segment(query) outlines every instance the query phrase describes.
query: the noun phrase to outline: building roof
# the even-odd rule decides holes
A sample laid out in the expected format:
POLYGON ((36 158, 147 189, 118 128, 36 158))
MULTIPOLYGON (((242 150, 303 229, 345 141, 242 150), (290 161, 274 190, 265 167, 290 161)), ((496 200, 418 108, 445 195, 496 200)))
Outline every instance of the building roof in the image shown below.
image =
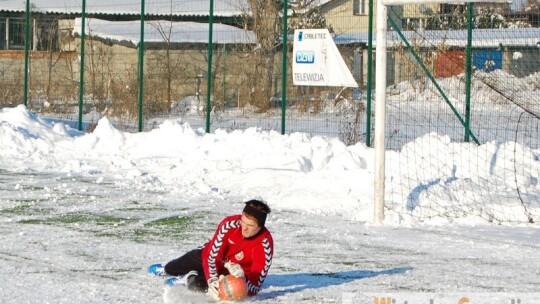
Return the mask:
MULTIPOLYGON (((540 47, 540 28, 507 28, 503 29, 475 29, 472 33, 472 47, 479 48, 486 48, 516 46, 529 46, 540 47)), ((414 44, 418 46, 425 47, 437 46, 443 43, 449 47, 465 47, 467 43, 467 30, 426 30, 422 31, 402 31, 409 42, 414 40, 414 44)), ((335 44, 367 44, 368 40, 368 33, 348 33, 334 36, 335 44)), ((397 31, 389 31, 387 34, 387 46, 393 46, 403 45, 397 31)), ((374 45, 376 45, 376 33, 373 33, 374 45)))
MULTIPOLYGON (((163 15, 186 16, 209 16, 209 0, 145 0, 145 14, 157 16, 163 15)), ((88 0, 86 3, 85 13, 90 14, 129 15, 139 15, 141 11, 141 0, 88 0)), ((80 14, 82 11, 82 0, 36 0, 31 2, 31 8, 32 12, 63 14, 80 14)), ((247 6, 246 0, 214 0, 214 16, 229 17, 241 15, 247 6)), ((0 0, 0 12, 25 12, 27 3, 23 0, 0 0)))
MULTIPOLYGON (((167 42, 161 34, 166 33, 168 42, 173 43, 194 43, 207 44, 209 36, 208 31, 209 26, 207 23, 185 22, 153 21, 147 21, 145 24, 144 43, 160 43, 167 42)), ((85 18, 85 24, 86 30, 84 34, 97 38, 134 47, 137 46, 140 40, 140 21, 110 21, 91 18, 85 18)), ((222 24, 213 24, 213 43, 218 44, 253 44, 257 42, 253 32, 222 24)), ((73 30, 75 35, 80 35, 81 29, 81 18, 75 18, 75 25, 73 30)))

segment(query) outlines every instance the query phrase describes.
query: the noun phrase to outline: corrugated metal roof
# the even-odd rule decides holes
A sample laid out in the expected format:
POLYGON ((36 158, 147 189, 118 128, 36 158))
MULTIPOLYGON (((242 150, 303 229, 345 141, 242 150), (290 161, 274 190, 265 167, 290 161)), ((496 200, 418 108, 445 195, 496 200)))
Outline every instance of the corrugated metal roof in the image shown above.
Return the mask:
MULTIPOLYGON (((472 47, 490 47, 488 48, 503 46, 539 46, 540 42, 540 28, 508 28, 504 29, 475 29, 472 33, 472 47)), ((403 34, 410 41, 415 40, 416 45, 423 47, 429 47, 435 45, 439 45, 443 43, 447 46, 456 46, 465 47, 467 42, 467 30, 431 30, 427 31, 404 31, 403 34)), ((333 38, 337 44, 368 43, 368 32, 364 33, 352 33, 337 35, 333 38)), ((394 31, 387 32, 387 46, 394 46, 401 45, 402 43, 398 33, 394 31)), ((376 33, 373 33, 374 45, 376 45, 376 33)))
MULTIPOLYGON (((145 0, 145 14, 152 15, 200 16, 208 16, 210 0, 145 0)), ((141 0, 90 0, 86 2, 86 14, 134 15, 140 14, 141 8, 141 0)), ((37 0, 31 2, 31 9, 33 12, 65 14, 80 14, 82 11, 82 0, 37 0)), ((214 15, 224 17, 238 16, 248 7, 246 0, 214 0, 214 15)), ((0 11, 9 12, 25 12, 26 5, 24 0, 0 0, 0 11)))

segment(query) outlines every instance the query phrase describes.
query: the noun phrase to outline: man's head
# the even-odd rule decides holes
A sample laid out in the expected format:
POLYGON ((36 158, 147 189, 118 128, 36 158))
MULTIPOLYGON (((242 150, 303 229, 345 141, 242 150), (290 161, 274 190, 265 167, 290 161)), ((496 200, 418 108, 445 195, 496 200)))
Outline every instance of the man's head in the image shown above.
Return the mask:
POLYGON ((242 214, 241 224, 242 228, 242 235, 246 238, 256 235, 261 229, 265 224, 267 214, 271 212, 270 208, 264 202, 257 200, 251 200, 246 202, 242 214))

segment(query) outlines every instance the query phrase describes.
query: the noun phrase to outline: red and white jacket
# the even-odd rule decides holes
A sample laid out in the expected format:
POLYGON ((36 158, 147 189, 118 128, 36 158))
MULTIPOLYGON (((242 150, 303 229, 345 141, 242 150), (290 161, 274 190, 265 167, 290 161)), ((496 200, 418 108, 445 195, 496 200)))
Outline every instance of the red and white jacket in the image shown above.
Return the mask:
POLYGON ((212 239, 204 245, 201 256, 204 271, 207 280, 228 272, 224 266, 225 262, 229 261, 240 264, 244 271, 248 288, 248 295, 253 296, 258 293, 267 275, 272 262, 273 252, 273 240, 271 234, 266 227, 262 227, 261 231, 257 234, 249 238, 243 238, 241 230, 241 215, 233 215, 225 218, 219 225, 212 239))

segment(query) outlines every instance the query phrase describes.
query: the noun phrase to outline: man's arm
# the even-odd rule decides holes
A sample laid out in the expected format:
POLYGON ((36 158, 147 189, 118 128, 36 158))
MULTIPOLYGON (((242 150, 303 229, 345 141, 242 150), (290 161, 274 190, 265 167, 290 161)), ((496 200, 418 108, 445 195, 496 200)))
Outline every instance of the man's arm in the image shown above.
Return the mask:
POLYGON ((253 253, 253 262, 250 269, 245 271, 245 275, 248 287, 248 296, 254 296, 259 292, 262 285, 267 275, 272 262, 273 252, 273 243, 271 238, 267 237, 261 241, 261 244, 256 247, 253 253))
POLYGON ((213 278, 218 278, 219 274, 219 270, 218 267, 221 267, 221 262, 223 254, 223 247, 227 245, 223 242, 227 232, 231 229, 239 227, 241 222, 240 220, 235 220, 225 219, 219 224, 213 237, 207 245, 209 248, 202 257, 202 263, 205 274, 207 281, 213 278))

